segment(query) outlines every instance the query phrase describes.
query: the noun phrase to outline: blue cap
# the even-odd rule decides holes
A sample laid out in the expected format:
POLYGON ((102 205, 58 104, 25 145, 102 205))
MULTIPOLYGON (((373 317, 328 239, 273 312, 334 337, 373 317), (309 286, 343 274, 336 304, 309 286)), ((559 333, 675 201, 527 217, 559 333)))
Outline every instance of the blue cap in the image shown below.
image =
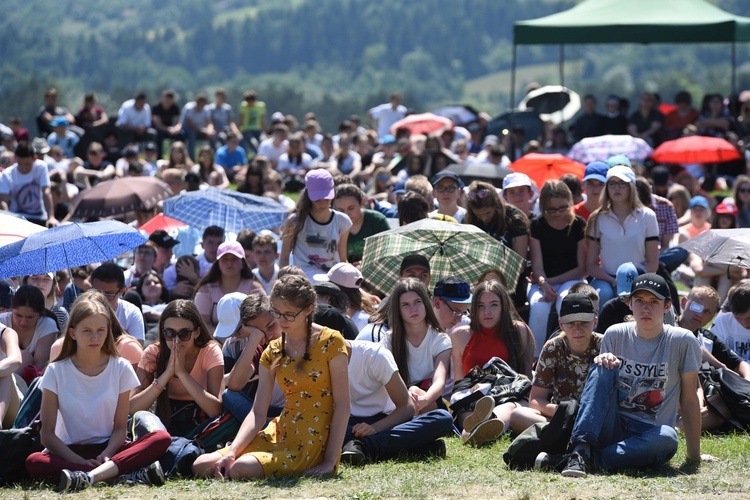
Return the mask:
POLYGON ((438 281, 434 289, 434 296, 450 302, 465 304, 470 304, 472 300, 471 288, 469 283, 455 276, 449 276, 438 281))
POLYGON ((599 161, 595 161, 587 164, 584 174, 583 181, 593 180, 597 180, 603 183, 606 183, 606 178, 609 167, 606 163, 599 161))
POLYGON ((691 199, 689 203, 689 208, 693 208, 697 206, 703 207, 704 208, 710 210, 710 206, 707 199, 703 196, 698 195, 691 198, 691 199))
POLYGON ((394 136, 390 134, 386 134, 381 137, 381 143, 384 145, 388 144, 392 144, 396 142, 396 140, 394 136))
POLYGON ((434 175, 430 182, 434 188, 441 180, 445 179, 449 179, 455 182, 460 190, 465 187, 464 183, 461 179, 458 174, 452 171, 443 170, 438 173, 434 175))
POLYGON ((618 296, 630 295, 631 293, 633 283, 638 276, 645 273, 646 269, 640 264, 635 264, 630 261, 619 266, 616 275, 616 283, 618 296))
POLYGON ((406 193, 405 186, 405 181, 400 181, 394 185, 394 189, 393 194, 395 195, 402 194, 406 193))
POLYGON ((64 117, 62 116, 58 116, 51 121, 50 124, 53 127, 63 126, 67 126, 69 124, 68 120, 64 117))
POLYGON ((630 159, 626 155, 622 154, 618 154, 607 159, 606 164, 611 167, 618 165, 624 165, 632 169, 632 165, 630 159))

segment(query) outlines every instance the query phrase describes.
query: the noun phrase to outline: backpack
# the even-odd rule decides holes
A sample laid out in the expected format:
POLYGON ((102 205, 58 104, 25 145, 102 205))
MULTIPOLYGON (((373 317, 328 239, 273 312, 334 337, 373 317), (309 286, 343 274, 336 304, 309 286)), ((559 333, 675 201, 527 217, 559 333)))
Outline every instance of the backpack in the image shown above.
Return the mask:
POLYGON ((170 477, 177 475, 187 477, 192 476, 192 466, 195 461, 204 451, 197 446, 193 440, 183 437, 172 437, 172 442, 164 455, 159 460, 161 466, 165 476, 170 477))
POLYGON ((0 486, 9 485, 20 481, 26 478, 25 462, 29 455, 42 450, 40 434, 41 422, 37 419, 31 426, 18 429, 6 429, 0 430, 0 464, 0 486))
POLYGON ((23 398, 12 428, 17 429, 21 429, 30 426, 36 420, 40 418, 42 394, 42 390, 39 386, 41 381, 41 377, 36 377, 29 386, 23 398))
POLYGON ((224 447, 227 442, 233 440, 236 436, 240 426, 241 422, 234 418, 231 413, 225 412, 220 416, 208 421, 197 428, 186 437, 194 440, 195 444, 207 452, 211 452, 224 447))
POLYGON ((553 454, 560 454, 566 451, 576 418, 578 406, 578 402, 574 400, 568 400, 560 403, 553 417, 549 423, 536 423, 525 430, 514 439, 508 449, 503 455, 503 459, 508 466, 513 469, 527 469, 533 467, 536 457, 542 451, 553 454))
POLYGON ((731 370, 711 366, 704 362, 699 372, 699 379, 706 399, 715 394, 719 395, 731 412, 733 419, 728 419, 709 403, 709 408, 720 416, 733 430, 750 431, 750 382, 731 370))

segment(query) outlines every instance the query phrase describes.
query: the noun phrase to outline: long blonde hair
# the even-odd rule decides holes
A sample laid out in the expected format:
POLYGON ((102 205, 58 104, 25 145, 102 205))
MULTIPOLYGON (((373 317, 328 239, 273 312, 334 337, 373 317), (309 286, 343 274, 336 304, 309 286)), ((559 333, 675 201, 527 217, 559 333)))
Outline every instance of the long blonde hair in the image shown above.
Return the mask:
MULTIPOLYGON (((601 193, 601 200, 600 207, 591 214, 588 220, 585 233, 588 236, 594 236, 598 239, 598 234, 597 219, 600 214, 607 213, 612 210, 612 200, 609 195, 607 184, 609 179, 601 193)), ((628 200, 627 201, 631 213, 637 209, 643 207, 643 205, 638 197, 635 182, 629 182, 628 200)))
POLYGON ((70 357, 77 351, 77 341, 70 336, 70 332, 76 328, 78 324, 91 316, 98 315, 103 315, 107 320, 107 332, 105 341, 102 347, 102 351, 109 356, 120 356, 117 350, 113 333, 114 323, 118 321, 114 313, 104 297, 100 292, 94 291, 87 291, 78 297, 71 308, 68 325, 64 338, 60 353, 54 361, 60 361, 70 357))

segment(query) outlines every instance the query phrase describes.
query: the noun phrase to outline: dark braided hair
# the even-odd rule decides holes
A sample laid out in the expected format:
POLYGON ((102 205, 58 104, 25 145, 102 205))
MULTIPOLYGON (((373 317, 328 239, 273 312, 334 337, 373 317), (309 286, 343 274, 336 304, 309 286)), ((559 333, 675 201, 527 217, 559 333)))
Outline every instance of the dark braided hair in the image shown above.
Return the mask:
MULTIPOLYGON (((277 279, 272 290, 271 296, 271 300, 283 300, 292 304, 300 309, 304 309, 316 303, 316 294, 312 285, 306 277, 293 274, 287 274, 277 279)), ((306 317, 307 334, 304 354, 297 364, 296 370, 301 369, 304 363, 311 360, 310 350, 313 322, 313 312, 306 317)), ((282 357, 289 357, 285 349, 286 341, 286 332, 282 332, 281 341, 281 353, 282 357)))

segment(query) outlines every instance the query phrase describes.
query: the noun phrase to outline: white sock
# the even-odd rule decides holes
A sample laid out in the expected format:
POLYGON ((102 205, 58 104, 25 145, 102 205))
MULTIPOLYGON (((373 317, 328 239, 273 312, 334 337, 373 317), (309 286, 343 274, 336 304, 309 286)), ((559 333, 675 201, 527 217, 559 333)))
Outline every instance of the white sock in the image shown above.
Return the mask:
POLYGON ((87 472, 86 474, 90 485, 93 485, 94 483, 94 477, 92 472, 87 472))

